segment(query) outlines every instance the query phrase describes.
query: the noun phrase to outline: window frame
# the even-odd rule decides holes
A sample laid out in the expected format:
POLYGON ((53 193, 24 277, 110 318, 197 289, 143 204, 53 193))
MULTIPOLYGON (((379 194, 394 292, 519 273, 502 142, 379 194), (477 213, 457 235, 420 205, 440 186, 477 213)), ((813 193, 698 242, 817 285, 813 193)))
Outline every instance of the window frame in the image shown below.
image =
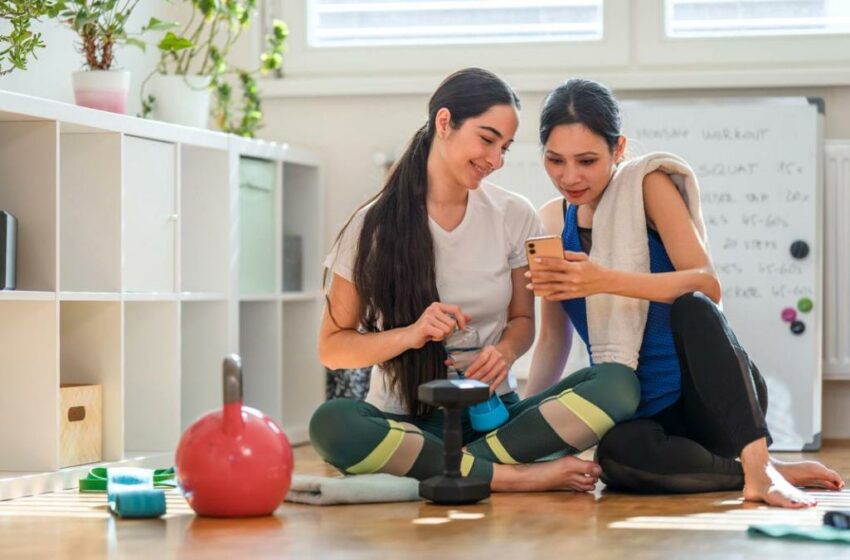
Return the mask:
POLYGON ((291 76, 306 77, 352 75, 435 74, 467 66, 483 66, 505 72, 528 72, 529 60, 535 60, 533 71, 554 71, 565 72, 569 68, 592 68, 622 66, 628 63, 628 18, 620 17, 631 9, 628 0, 603 0, 603 36, 601 40, 585 40, 495 43, 477 43, 457 45, 429 45, 313 47, 307 43, 307 0, 277 0, 283 4, 280 10, 283 20, 291 23, 284 71, 291 76))
POLYGON ((667 37, 665 26, 665 0, 603 0, 603 40, 595 42, 576 42, 486 45, 342 48, 309 48, 306 44, 306 26, 299 23, 306 20, 306 0, 264 0, 274 8, 270 14, 290 23, 290 36, 281 79, 264 79, 261 88, 265 97, 289 97, 396 94, 428 94, 449 72, 465 66, 481 66, 503 74, 519 92, 546 92, 569 76, 579 75, 602 81, 614 89, 635 91, 740 88, 832 86, 850 86, 850 40, 850 34, 719 37, 667 37))
POLYGON ((850 59, 847 54, 850 50, 850 34, 831 33, 805 34, 750 35, 709 37, 672 37, 667 35, 665 18, 666 0, 642 0, 644 6, 652 5, 651 9, 635 10, 632 27, 635 31, 636 58, 639 63, 648 67, 671 66, 685 66, 700 69, 725 65, 731 67, 754 65, 760 68, 786 67, 790 64, 828 64, 846 62, 850 59))

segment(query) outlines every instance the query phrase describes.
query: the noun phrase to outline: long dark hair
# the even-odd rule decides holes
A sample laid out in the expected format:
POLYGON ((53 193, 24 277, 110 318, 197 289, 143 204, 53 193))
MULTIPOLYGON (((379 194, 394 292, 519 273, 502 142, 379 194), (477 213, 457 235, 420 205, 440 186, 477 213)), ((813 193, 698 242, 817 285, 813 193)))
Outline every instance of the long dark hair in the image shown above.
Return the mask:
POLYGON ((601 83, 589 79, 572 78, 552 91, 545 100, 541 114, 539 134, 541 145, 545 145, 553 129, 559 125, 582 124, 605 140, 609 148, 613 152, 622 133, 622 126, 619 105, 611 90, 601 83))
MULTIPOLYGON (((415 134, 391 170, 382 190, 358 210, 370 205, 364 216, 353 272, 353 280, 362 302, 361 327, 369 333, 412 325, 431 303, 440 300, 436 279, 434 243, 430 232, 426 204, 427 187, 427 163, 435 132, 437 112, 444 107, 450 111, 452 128, 458 128, 469 118, 477 117, 496 105, 520 106, 519 99, 507 83, 491 72, 477 68, 469 68, 453 73, 442 82, 429 100, 427 122, 415 134)), ((440 342, 428 342, 422 348, 408 350, 380 365, 389 375, 389 390, 396 393, 412 415, 423 416, 431 413, 431 407, 419 401, 417 393, 419 384, 446 377, 445 352, 440 342)), ((350 219, 339 235, 338 240, 349 225, 350 219)))

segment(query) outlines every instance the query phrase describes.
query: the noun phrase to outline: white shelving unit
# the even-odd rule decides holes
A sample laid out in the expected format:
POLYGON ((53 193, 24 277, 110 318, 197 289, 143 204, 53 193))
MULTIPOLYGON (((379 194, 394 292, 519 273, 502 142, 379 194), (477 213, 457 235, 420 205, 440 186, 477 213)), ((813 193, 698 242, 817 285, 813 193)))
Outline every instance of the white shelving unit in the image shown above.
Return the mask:
POLYGON ((306 442, 308 417, 324 397, 324 377, 315 352, 320 305, 321 196, 319 160, 310 153, 293 147, 107 113, 0 91, 0 207, 18 217, 17 291, 0 291, 0 500, 73 486, 91 465, 59 469, 60 384, 100 384, 103 388, 103 463, 157 467, 170 465, 181 432, 201 414, 221 407, 221 359, 232 351, 243 355, 246 401, 279 421, 293 442, 306 442), (274 288, 265 294, 240 295, 240 169, 246 158, 274 167, 273 228, 274 288), (283 292, 283 232, 303 238, 303 291, 283 292))

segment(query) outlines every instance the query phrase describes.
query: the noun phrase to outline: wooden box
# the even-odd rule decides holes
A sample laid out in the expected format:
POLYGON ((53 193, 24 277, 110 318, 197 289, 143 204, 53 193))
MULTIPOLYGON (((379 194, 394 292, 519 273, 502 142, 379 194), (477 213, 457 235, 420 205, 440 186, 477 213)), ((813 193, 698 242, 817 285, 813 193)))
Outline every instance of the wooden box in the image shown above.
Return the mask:
POLYGON ((65 467, 102 461, 102 385, 65 385, 60 387, 60 467, 65 467))

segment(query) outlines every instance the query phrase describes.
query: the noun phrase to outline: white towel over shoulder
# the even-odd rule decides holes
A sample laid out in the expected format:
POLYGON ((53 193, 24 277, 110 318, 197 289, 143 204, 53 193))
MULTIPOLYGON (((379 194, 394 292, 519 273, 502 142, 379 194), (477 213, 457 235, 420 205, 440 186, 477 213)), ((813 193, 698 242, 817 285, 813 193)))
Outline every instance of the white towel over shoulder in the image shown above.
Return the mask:
MULTIPOLYGON (((621 163, 604 193, 594 214, 590 259, 603 266, 628 272, 651 272, 646 219, 643 198, 643 180, 646 175, 657 170, 667 173, 676 185, 687 205, 699 236, 707 246, 707 239, 700 207, 699 189, 694 172, 684 160, 671 153, 655 152, 621 163)), ((597 294, 587 298, 586 303, 589 337, 594 363, 618 362, 636 369, 647 318, 649 301, 607 294, 597 294)))

